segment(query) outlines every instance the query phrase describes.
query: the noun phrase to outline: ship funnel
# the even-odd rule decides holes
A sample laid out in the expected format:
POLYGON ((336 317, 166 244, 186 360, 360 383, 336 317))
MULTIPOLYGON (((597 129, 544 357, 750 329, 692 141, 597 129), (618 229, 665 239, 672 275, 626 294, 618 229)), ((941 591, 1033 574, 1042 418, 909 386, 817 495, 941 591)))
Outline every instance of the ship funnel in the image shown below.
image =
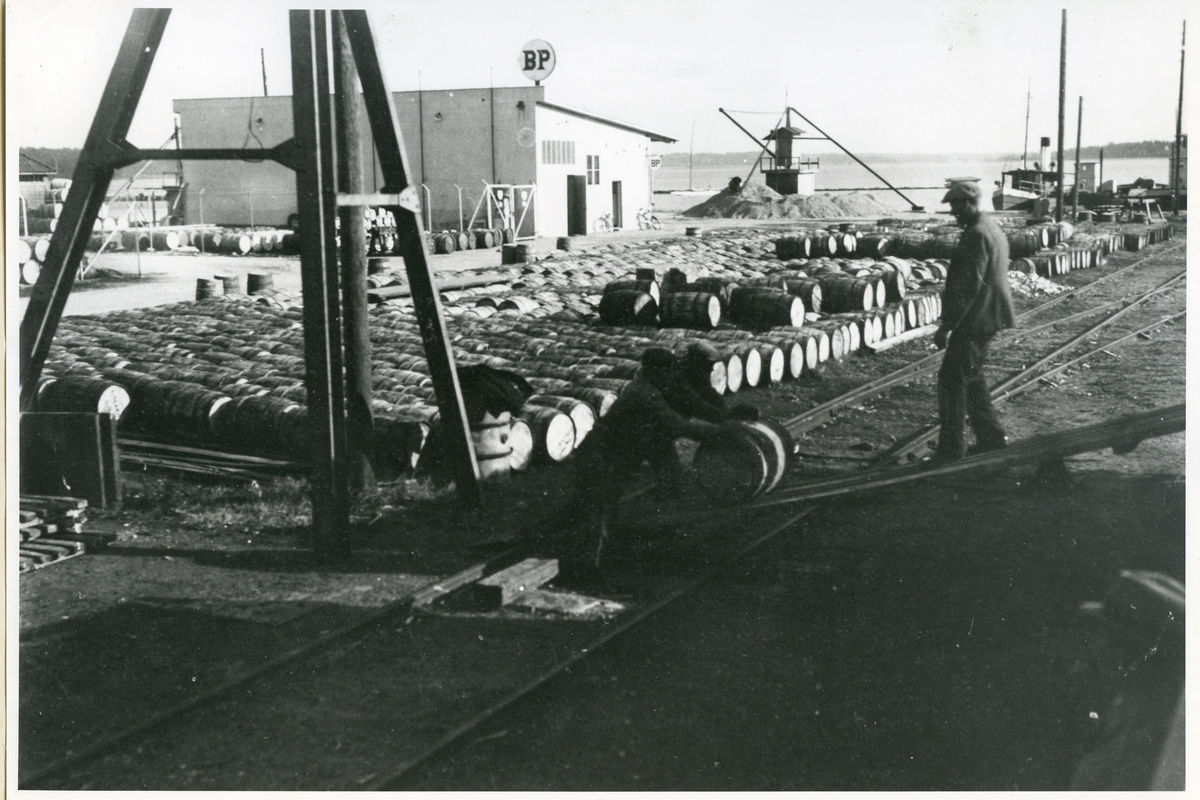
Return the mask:
POLYGON ((1049 151, 1051 142, 1050 137, 1041 137, 1040 142, 1040 165, 1042 170, 1049 171, 1049 151))

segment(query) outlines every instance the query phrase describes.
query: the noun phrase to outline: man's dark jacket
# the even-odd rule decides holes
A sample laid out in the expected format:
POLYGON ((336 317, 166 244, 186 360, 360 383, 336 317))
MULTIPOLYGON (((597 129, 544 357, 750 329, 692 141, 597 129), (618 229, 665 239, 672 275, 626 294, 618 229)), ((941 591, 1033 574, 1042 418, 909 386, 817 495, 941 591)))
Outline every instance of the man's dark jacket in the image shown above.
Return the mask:
POLYGON ((1015 313, 1007 277, 1009 250, 1006 236, 990 215, 981 211, 977 218, 966 226, 954 251, 943 294, 942 324, 957 335, 972 339, 987 339, 1003 328, 1015 325, 1015 313))

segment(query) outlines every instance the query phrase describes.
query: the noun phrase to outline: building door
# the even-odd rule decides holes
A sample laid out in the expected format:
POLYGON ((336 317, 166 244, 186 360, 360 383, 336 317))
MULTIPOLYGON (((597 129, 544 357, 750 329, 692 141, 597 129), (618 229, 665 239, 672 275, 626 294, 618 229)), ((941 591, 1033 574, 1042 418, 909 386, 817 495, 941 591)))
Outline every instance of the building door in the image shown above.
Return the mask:
POLYGON ((622 184, 622 181, 612 181, 612 206, 613 228, 615 230, 623 228, 622 184))
POLYGON ((568 235, 587 235, 586 182, 586 175, 567 175, 567 217, 568 235))

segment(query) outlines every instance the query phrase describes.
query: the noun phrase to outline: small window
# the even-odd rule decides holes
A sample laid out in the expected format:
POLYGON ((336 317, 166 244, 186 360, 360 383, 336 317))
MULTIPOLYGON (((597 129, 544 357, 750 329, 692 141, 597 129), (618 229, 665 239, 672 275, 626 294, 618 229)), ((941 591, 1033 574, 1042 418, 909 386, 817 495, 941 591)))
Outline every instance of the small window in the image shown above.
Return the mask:
POLYGON ((544 140, 542 146, 542 164, 575 164, 575 145, 574 141, 554 140, 544 140))
POLYGON ((589 155, 587 158, 587 185, 600 185, 600 176, 599 155, 589 155))

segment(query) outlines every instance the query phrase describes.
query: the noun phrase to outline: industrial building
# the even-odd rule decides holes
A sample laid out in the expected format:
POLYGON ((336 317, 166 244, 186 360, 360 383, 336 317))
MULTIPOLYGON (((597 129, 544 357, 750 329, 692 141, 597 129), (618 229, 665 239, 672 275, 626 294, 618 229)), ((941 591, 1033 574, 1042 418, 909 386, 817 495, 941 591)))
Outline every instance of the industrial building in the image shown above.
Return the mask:
MULTIPOLYGON (((475 226, 513 228, 519 237, 585 234, 606 214, 615 229, 631 226, 639 209, 650 207, 650 143, 672 143, 676 139, 640 127, 546 101, 544 86, 393 92, 411 172, 422 189, 426 225, 433 231, 475 226)), ((294 173, 270 160, 258 163, 194 161, 181 163, 186 224, 284 226, 297 210, 294 173)), ((175 100, 181 148, 269 148, 293 136, 291 96, 175 100)), ((373 164, 368 186, 378 190, 383 180, 368 136, 363 164, 373 164)))

